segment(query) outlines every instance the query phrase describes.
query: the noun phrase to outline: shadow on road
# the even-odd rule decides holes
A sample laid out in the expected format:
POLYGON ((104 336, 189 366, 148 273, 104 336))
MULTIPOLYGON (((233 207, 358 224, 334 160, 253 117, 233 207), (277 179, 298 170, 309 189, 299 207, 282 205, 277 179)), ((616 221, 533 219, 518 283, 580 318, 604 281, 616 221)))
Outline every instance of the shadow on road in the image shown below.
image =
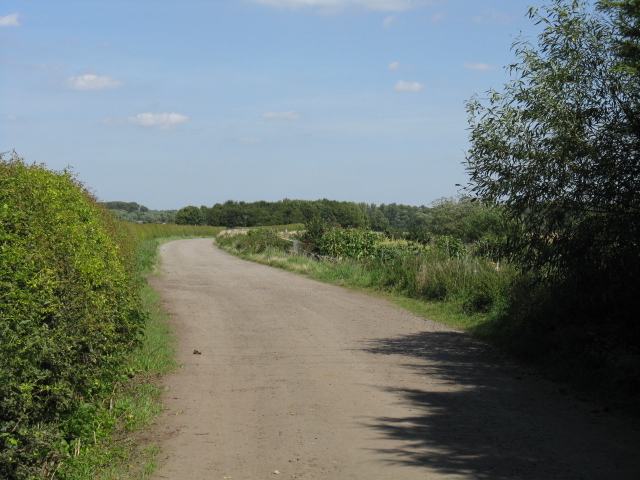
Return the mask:
POLYGON ((387 456, 390 462, 424 466, 442 473, 477 479, 640 479, 639 436, 637 431, 629 431, 620 420, 599 412, 589 411, 589 407, 563 397, 553 385, 534 376, 523 375, 515 365, 507 365, 488 347, 472 341, 465 335, 454 332, 425 332, 413 335, 369 341, 362 350, 376 355, 399 356, 406 358, 402 365, 423 379, 424 388, 407 390, 400 387, 387 389, 415 413, 403 418, 385 417, 368 419, 367 426, 378 430, 384 438, 397 440, 397 448, 379 451, 387 456))

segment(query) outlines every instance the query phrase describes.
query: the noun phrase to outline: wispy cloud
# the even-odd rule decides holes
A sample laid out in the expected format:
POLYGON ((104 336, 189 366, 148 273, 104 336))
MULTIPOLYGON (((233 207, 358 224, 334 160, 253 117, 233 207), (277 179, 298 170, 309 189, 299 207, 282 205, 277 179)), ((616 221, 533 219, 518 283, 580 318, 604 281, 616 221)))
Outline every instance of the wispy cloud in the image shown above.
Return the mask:
POLYGON ((14 13, 6 16, 1 16, 0 19, 0 27, 15 27, 23 25, 20 22, 19 17, 22 16, 18 13, 14 13))
POLYGON ((397 82, 394 88, 395 91, 402 92, 418 92, 423 89, 425 85, 421 83, 417 82, 408 82, 401 80, 397 82))
POLYGON ((371 10, 384 11, 395 11, 400 12, 427 5, 432 4, 434 0, 249 0, 258 3, 274 7, 294 9, 304 7, 316 7, 321 9, 325 12, 329 11, 334 12, 338 12, 350 7, 359 7, 371 10))
POLYGON ((153 127, 165 130, 174 128, 178 125, 188 121, 190 117, 176 113, 143 113, 137 115, 134 117, 129 117, 129 122, 135 124, 147 127, 153 127))
POLYGON ((387 68, 390 70, 398 70, 400 67, 400 62, 396 61, 394 61, 389 64, 387 68))
POLYGON ((394 15, 390 15, 383 20, 383 27, 388 28, 392 26, 395 22, 396 20, 396 16, 394 15))
POLYGON ((484 63, 463 63, 464 67, 471 70, 481 71, 485 71, 494 70, 496 67, 492 65, 484 63))
POLYGON ((70 77, 65 80, 64 84, 67 88, 75 90, 88 90, 111 89, 118 88, 124 86, 124 83, 118 80, 109 77, 92 74, 88 74, 79 76, 70 77))
POLYGON ((296 120, 304 118, 304 115, 301 114, 294 111, 288 111, 284 112, 266 112, 262 114, 262 117, 266 119, 279 119, 292 120, 296 120))

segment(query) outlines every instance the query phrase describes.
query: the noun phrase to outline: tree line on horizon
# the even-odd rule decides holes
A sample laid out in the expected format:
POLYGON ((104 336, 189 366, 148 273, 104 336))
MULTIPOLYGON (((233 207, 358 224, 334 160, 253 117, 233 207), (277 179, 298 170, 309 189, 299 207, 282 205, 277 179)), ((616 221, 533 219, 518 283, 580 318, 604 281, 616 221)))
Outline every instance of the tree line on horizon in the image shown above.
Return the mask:
POLYGON ((193 224, 223 226, 231 228, 240 227, 268 226, 305 223, 319 216, 326 221, 344 226, 383 228, 405 228, 412 222, 425 220, 429 208, 424 206, 419 207, 396 204, 381 205, 324 199, 318 200, 294 200, 286 199, 274 202, 263 201, 249 202, 231 200, 208 207, 188 206, 176 211, 175 222, 179 224, 193 224))
MULTIPOLYGON (((391 228, 403 229, 414 223, 425 224, 431 208, 423 205, 418 207, 393 203, 380 205, 323 199, 314 201, 285 199, 276 202, 262 201, 251 202, 228 200, 223 203, 217 203, 211 207, 203 206, 189 206, 176 210, 151 210, 145 206, 134 202, 114 201, 104 202, 104 205, 122 220, 133 222, 154 223, 173 223, 185 225, 200 225, 223 226, 230 228, 280 225, 304 223, 315 217, 320 217, 327 221, 345 226, 370 227, 378 229, 391 228)), ((455 202, 455 199, 442 199, 437 202, 455 202)))
POLYGON ((415 235, 452 235, 468 242, 476 240, 496 223, 496 212, 469 197, 444 197, 435 201, 429 206, 412 206, 393 203, 387 204, 361 203, 323 199, 314 201, 285 199, 277 202, 260 201, 256 202, 241 202, 231 200, 208 207, 187 206, 177 211, 174 218, 175 224, 194 225, 204 225, 248 228, 252 227, 297 224, 308 224, 313 221, 320 220, 329 224, 345 227, 365 228, 397 236, 409 233, 415 235))

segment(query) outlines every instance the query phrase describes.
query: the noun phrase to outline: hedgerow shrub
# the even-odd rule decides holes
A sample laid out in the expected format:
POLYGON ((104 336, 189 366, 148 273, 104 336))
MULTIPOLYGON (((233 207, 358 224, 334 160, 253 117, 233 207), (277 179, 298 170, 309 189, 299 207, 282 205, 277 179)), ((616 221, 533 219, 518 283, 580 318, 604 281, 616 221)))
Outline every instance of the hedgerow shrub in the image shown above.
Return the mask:
POLYGON ((448 256, 452 258, 458 258, 467 255, 468 252, 466 247, 460 238, 448 235, 441 235, 436 238, 435 243, 436 247, 440 250, 447 253, 448 256))
POLYGON ((277 231, 270 228, 260 228, 255 230, 249 230, 246 234, 242 233, 226 233, 224 232, 216 237, 216 243, 220 246, 232 247, 240 251, 247 253, 262 253, 268 250, 273 250, 285 252, 292 248, 292 243, 279 235, 277 231))
POLYGON ((282 251, 288 251, 291 247, 291 242, 281 238, 277 232, 268 228, 260 228, 256 230, 249 230, 246 235, 240 235, 236 236, 236 248, 247 251, 251 253, 262 253, 270 249, 282 251))
POLYGON ((381 238, 381 234, 365 229, 332 227, 325 232, 315 243, 315 250, 321 255, 339 258, 360 258, 369 257, 372 253, 375 245, 381 238))
POLYGON ((372 251, 372 257, 386 264, 392 263, 402 258, 407 255, 421 255, 430 249, 430 247, 413 241, 405 240, 393 240, 385 239, 375 244, 372 251))
POLYGON ((91 442, 98 427, 91 423, 93 406, 108 397, 123 359, 138 344, 145 317, 138 298, 137 278, 134 267, 134 246, 111 213, 99 204, 70 173, 49 171, 43 165, 28 165, 14 153, 11 157, 0 156, 0 479, 32 479, 50 477, 61 461, 84 443, 91 442))

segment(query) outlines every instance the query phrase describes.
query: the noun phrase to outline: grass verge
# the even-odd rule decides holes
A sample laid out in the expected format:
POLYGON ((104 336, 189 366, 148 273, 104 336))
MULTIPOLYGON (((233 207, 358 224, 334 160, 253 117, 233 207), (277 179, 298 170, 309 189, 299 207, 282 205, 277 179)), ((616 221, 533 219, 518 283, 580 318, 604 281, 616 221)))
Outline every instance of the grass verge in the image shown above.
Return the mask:
POLYGON ((156 385, 158 378, 175 367, 173 342, 168 314, 162 310, 160 297, 149 285, 143 285, 141 295, 142 301, 149 314, 146 326, 146 332, 142 346, 131 355, 121 379, 117 384, 110 397, 104 401, 100 411, 96 412, 94 423, 97 433, 92 444, 79 446, 74 457, 65 462, 64 467, 58 474, 58 478, 77 480, 117 480, 150 478, 156 467, 156 457, 159 450, 157 445, 145 439, 145 431, 149 429, 153 420, 162 410, 160 400, 161 390, 156 385))

